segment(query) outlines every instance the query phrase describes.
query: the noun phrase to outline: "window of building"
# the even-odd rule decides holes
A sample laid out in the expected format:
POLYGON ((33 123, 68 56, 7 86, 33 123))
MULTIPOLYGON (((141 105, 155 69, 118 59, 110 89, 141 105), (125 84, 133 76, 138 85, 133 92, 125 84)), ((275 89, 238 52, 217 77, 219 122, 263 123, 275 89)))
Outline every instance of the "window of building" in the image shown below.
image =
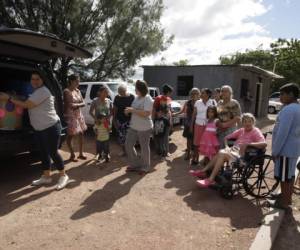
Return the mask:
POLYGON ((193 76, 178 76, 177 83, 177 96, 188 96, 190 91, 193 87, 193 76))
POLYGON ((249 90, 249 80, 247 79, 241 79, 241 87, 240 94, 240 98, 247 97, 249 90))

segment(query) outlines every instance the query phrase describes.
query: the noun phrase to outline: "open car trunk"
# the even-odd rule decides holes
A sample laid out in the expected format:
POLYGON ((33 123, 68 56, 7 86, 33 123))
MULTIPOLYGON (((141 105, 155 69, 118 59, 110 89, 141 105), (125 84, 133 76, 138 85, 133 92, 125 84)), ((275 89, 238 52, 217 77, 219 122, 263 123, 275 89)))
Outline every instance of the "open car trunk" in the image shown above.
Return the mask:
MULTIPOLYGON (((26 100, 33 91, 30 81, 31 74, 33 70, 38 70, 43 75, 44 83, 49 89, 52 94, 55 98, 55 106, 58 114, 63 122, 63 116, 62 112, 63 108, 62 91, 51 70, 46 65, 50 59, 61 57, 69 57, 73 58, 77 57, 86 58, 93 56, 89 52, 77 46, 62 40, 52 35, 48 35, 33 31, 20 29, 0 28, 0 92, 5 92, 10 94, 21 100, 26 100)), ((36 146, 33 135, 33 130, 30 124, 27 110, 22 110, 7 102, 0 102, 0 157, 30 151, 36 151, 36 146)))
MULTIPOLYGON (((21 152, 33 151, 37 151, 36 145, 33 136, 33 129, 30 123, 27 109, 21 109, 18 113, 16 106, 8 107, 6 102, 0 101, 0 108, 1 113, 0 122, 0 156, 7 156, 21 152)), ((24 65, 0 63, 0 92, 6 92, 18 99, 22 100, 26 100, 33 91, 30 81, 31 73, 34 68, 24 65)), ((54 91, 53 95, 59 97, 60 94, 57 95, 54 91)), ((49 85, 49 81, 46 81, 45 85, 49 85)), ((56 104, 63 101, 56 100, 56 104)))
MULTIPOLYGON (((9 110, 13 112, 8 112, 1 118, 0 127, 0 156, 5 156, 20 152, 32 151, 36 150, 33 138, 33 132, 30 124, 27 110, 23 110, 22 114, 17 114, 13 110, 9 110)), ((0 91, 9 93, 14 95, 21 99, 26 99, 32 91, 30 84, 30 70, 20 67, 17 69, 14 67, 8 67, 0 63, 0 91)), ((5 103, 0 103, 1 107, 1 111, 6 111, 5 103)))

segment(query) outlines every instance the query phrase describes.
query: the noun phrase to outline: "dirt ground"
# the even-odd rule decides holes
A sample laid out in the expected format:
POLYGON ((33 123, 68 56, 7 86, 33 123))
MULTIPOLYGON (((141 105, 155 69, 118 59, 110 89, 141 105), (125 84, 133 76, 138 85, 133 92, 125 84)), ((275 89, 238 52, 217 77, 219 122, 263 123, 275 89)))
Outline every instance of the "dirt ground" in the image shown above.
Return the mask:
MULTIPOLYGON (((30 187, 32 179, 38 178, 41 172, 39 162, 28 155, 23 155, 13 160, 9 160, 1 164, 0 186, 0 249, 117 249, 225 249, 248 249, 258 230, 264 214, 268 211, 259 203, 249 197, 236 196, 233 200, 226 200, 220 197, 219 193, 213 190, 201 190, 196 186, 194 178, 188 175, 189 165, 183 159, 185 143, 180 130, 172 134, 171 147, 172 155, 166 160, 162 160, 152 155, 153 172, 143 177, 136 174, 125 172, 126 162, 125 158, 118 157, 119 147, 115 141, 111 142, 112 162, 99 164, 94 160, 94 138, 90 135, 86 136, 86 150, 89 160, 66 164, 67 173, 73 181, 65 189, 59 192, 55 190, 55 185, 58 178, 57 172, 53 175, 54 183, 46 187, 30 187)), ((261 124, 266 131, 271 128, 272 120, 261 124)), ((64 146, 62 150, 63 158, 67 159, 69 155, 64 146)))

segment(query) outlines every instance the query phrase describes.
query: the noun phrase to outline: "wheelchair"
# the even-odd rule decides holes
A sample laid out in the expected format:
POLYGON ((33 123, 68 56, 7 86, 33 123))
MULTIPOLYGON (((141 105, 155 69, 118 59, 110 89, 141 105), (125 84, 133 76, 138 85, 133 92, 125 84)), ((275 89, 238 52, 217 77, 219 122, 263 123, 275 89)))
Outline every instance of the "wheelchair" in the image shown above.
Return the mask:
MULTIPOLYGON (((219 175, 215 177, 216 184, 212 187, 220 191, 220 193, 223 198, 230 199, 237 193, 242 189, 249 195, 257 199, 266 198, 273 192, 275 191, 279 183, 273 176, 274 170, 274 164, 272 156, 267 154, 265 149, 258 149, 250 146, 247 150, 243 160, 239 159, 229 165, 223 167, 219 175)), ((268 133, 272 132, 268 132, 263 134, 266 137, 268 133)))

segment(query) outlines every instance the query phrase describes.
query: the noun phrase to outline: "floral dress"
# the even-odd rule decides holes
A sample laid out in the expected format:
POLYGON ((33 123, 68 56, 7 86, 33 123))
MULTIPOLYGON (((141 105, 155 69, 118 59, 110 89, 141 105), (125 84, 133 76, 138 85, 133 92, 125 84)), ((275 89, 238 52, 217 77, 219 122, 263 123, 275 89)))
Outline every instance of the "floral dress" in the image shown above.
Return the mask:
POLYGON ((76 135, 80 133, 83 133, 87 128, 81 109, 82 108, 76 107, 74 107, 74 104, 82 103, 83 101, 82 95, 78 89, 76 89, 72 91, 67 88, 67 89, 64 90, 64 117, 67 124, 67 131, 68 135, 76 135))

